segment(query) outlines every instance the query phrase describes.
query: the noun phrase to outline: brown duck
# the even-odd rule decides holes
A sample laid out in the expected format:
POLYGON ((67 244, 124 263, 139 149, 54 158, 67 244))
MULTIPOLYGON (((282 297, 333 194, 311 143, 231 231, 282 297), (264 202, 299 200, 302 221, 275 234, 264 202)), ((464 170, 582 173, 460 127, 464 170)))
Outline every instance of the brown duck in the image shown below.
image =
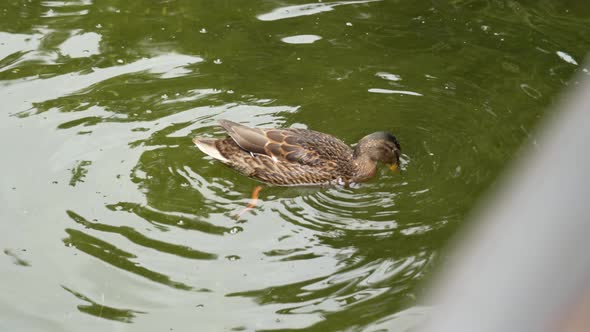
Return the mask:
POLYGON ((252 128, 227 120, 219 120, 219 124, 228 132, 229 136, 222 139, 214 139, 197 137, 192 140, 201 151, 245 175, 270 184, 288 186, 349 184, 366 181, 375 175, 378 162, 388 164, 393 171, 398 167, 401 149, 396 137, 387 132, 377 132, 363 137, 353 149, 337 138, 327 134, 305 129, 296 129, 252 128))

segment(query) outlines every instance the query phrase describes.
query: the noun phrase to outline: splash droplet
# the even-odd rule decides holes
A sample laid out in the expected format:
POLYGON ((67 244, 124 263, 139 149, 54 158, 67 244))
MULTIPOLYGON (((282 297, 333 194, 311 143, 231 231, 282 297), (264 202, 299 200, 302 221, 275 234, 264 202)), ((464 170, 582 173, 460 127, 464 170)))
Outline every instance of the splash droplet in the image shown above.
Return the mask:
POLYGON ((229 234, 236 234, 243 231, 243 228, 236 226, 234 227, 233 227, 229 230, 229 234))

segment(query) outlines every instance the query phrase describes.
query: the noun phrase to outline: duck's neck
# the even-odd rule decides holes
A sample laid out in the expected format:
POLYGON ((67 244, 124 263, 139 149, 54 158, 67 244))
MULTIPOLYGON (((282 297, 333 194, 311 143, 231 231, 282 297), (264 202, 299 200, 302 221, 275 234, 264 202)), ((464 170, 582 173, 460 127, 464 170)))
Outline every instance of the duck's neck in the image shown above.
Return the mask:
POLYGON ((361 182, 366 181, 374 176, 376 172, 377 167, 377 163, 365 155, 361 154, 356 156, 355 156, 354 160, 356 171, 354 182, 361 182))

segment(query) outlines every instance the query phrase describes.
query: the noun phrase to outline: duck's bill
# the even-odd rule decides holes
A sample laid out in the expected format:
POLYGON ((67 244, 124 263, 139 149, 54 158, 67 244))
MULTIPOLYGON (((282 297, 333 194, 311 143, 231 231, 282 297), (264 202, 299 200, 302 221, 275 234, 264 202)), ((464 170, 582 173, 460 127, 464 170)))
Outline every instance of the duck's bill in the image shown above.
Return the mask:
POLYGON ((391 164, 387 166, 389 167, 389 169, 394 172, 398 170, 399 168, 397 164, 391 164))

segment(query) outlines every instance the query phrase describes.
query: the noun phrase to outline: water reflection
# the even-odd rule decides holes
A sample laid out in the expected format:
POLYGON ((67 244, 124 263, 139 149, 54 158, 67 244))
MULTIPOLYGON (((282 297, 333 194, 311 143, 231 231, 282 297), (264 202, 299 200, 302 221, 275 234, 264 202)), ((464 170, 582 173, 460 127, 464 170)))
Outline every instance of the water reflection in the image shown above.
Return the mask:
MULTIPOLYGON (((26 267, 30 267, 31 263, 25 259, 21 258, 21 255, 16 253, 14 250, 10 249, 4 249, 3 251, 5 255, 12 257, 13 261, 14 264, 20 266, 26 267)), ((22 251, 27 251, 23 249, 22 251)))
POLYGON ((428 309, 414 308, 421 283, 439 262, 437 254, 460 224, 472 204, 528 133, 545 105, 564 86, 585 50, 588 21, 565 13, 561 4, 503 5, 495 2, 465 3, 342 1, 301 4, 271 1, 256 6, 202 1, 128 2, 104 1, 1 3, 0 7, 0 93, 5 117, 0 123, 4 136, 1 196, 7 207, 0 209, 5 258, 6 275, 27 281, 28 288, 14 280, 14 288, 30 294, 4 293, 6 309, 24 313, 23 322, 36 320, 56 324, 55 330, 76 330, 83 325, 99 331, 114 327, 105 323, 132 323, 142 330, 194 329, 195 324, 203 330, 366 330, 406 328, 405 321, 418 320, 428 309), (350 143, 375 130, 390 130, 400 138, 404 151, 402 173, 393 174, 383 168, 374 180, 353 188, 263 188, 260 206, 236 223, 232 216, 244 206, 255 183, 197 151, 190 138, 225 134, 215 123, 220 118, 266 127, 305 127, 331 133, 350 143), (61 321, 62 313, 74 311, 73 319, 61 321), (39 299, 57 299, 50 307, 39 299), (15 249, 27 246, 26 254, 15 249))
POLYGON ((315 35, 296 35, 294 36, 290 36, 282 38, 281 41, 282 41, 289 44, 311 44, 318 40, 323 39, 319 36, 315 35))
POLYGON ((128 309, 120 309, 104 305, 104 297, 102 300, 103 303, 98 303, 92 300, 86 296, 67 287, 62 285, 62 288, 73 295, 77 298, 88 303, 84 305, 78 305, 77 309, 81 312, 101 318, 109 319, 118 321, 126 323, 132 323, 134 317, 135 319, 136 314, 145 314, 145 312, 128 309))
POLYGON ((99 47, 102 38, 101 35, 94 32, 90 32, 81 34, 77 35, 74 35, 68 39, 59 46, 61 54, 68 56, 72 58, 87 57, 94 55, 100 54, 99 47))
POLYGON ((129 272, 134 273, 155 282, 164 284, 176 288, 189 291, 192 287, 182 283, 173 281, 167 276, 163 274, 143 267, 132 261, 136 256, 126 251, 122 250, 111 244, 98 238, 74 229, 66 229, 65 231, 69 236, 63 240, 67 246, 71 246, 89 255, 97 258, 104 262, 129 272))
POLYGON ((78 183, 84 182, 84 178, 85 178, 88 171, 87 169, 92 163, 91 161, 87 160, 84 160, 80 161, 72 168, 71 173, 72 171, 72 176, 69 183, 70 186, 74 186, 78 183))
POLYGON ((332 11, 336 6, 348 5, 363 4, 382 0, 362 0, 360 1, 346 1, 326 2, 314 3, 299 5, 289 6, 277 8, 268 13, 258 15, 257 18, 262 21, 272 21, 302 16, 313 15, 324 12, 332 11))

